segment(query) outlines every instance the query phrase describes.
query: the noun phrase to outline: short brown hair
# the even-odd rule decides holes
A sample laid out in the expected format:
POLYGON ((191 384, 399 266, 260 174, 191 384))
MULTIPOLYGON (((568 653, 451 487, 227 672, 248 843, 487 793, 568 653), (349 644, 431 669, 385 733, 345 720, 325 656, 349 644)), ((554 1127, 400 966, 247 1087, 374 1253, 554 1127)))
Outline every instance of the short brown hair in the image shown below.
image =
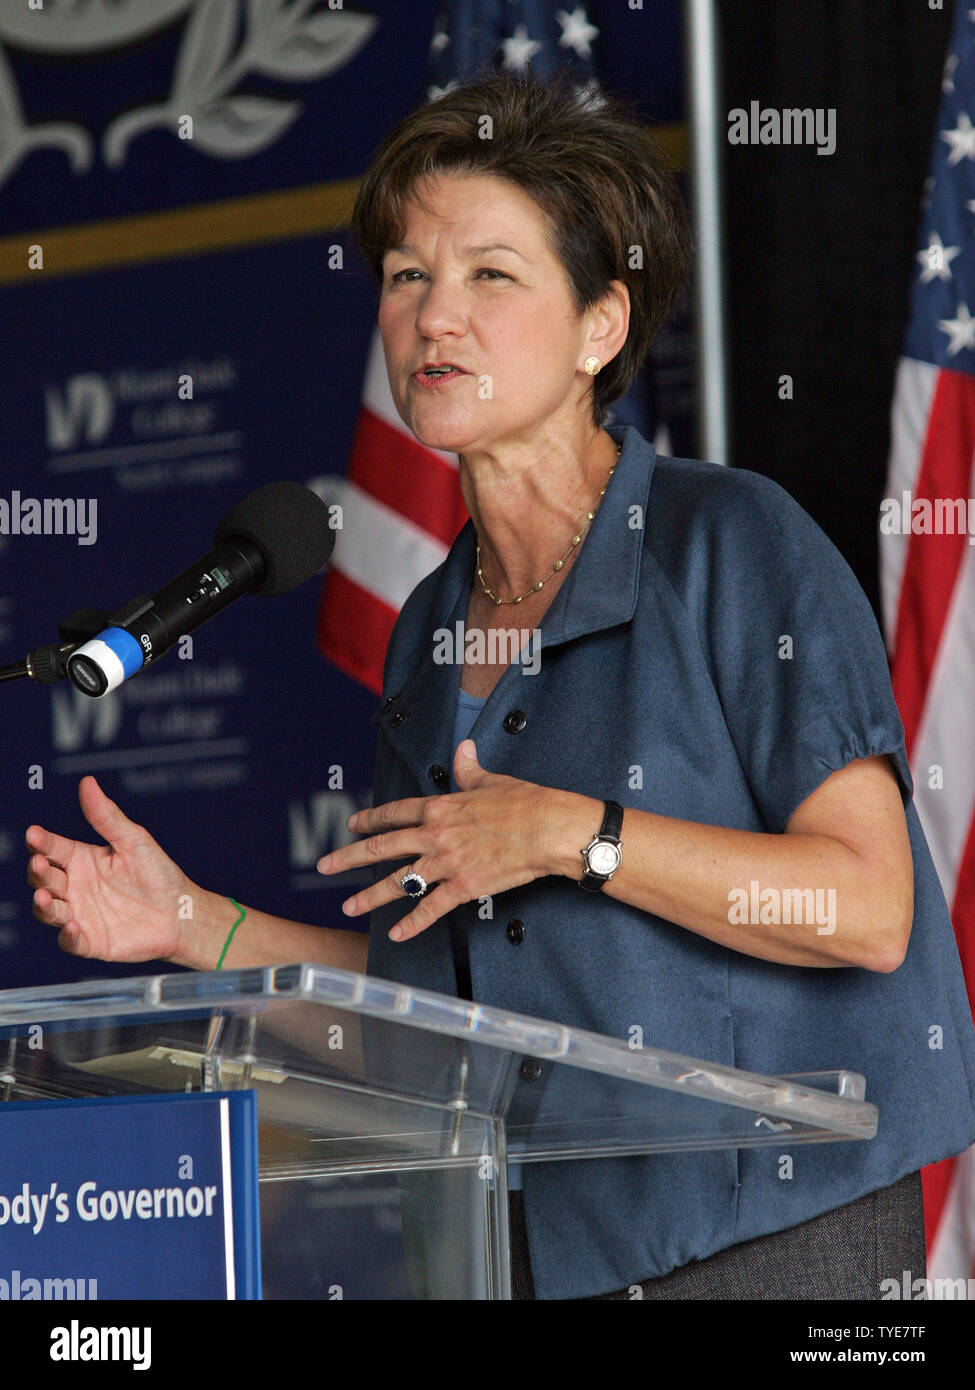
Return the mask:
POLYGON ((407 114, 380 144, 361 182, 351 217, 352 231, 366 261, 381 286, 383 255, 404 237, 403 204, 423 178, 445 174, 488 174, 503 178, 527 192, 549 218, 553 252, 564 266, 579 315, 605 295, 612 280, 623 280, 630 294, 631 316, 628 336, 618 355, 593 379, 593 418, 600 427, 607 421, 609 404, 627 392, 651 344, 672 311, 685 284, 693 239, 681 195, 664 152, 629 102, 599 93, 596 99, 580 94, 570 70, 561 69, 546 83, 529 70, 522 73, 484 72, 407 114), (492 138, 481 139, 478 133, 485 116, 493 118, 492 138), (636 247, 641 249, 644 265, 636 268, 629 263, 636 247))

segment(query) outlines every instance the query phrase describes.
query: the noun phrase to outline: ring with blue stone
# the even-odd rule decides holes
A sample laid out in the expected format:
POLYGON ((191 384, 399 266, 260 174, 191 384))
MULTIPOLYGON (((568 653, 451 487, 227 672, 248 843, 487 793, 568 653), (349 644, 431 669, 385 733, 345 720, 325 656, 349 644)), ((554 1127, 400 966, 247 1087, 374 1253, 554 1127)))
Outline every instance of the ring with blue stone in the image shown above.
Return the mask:
POLYGON ((400 879, 400 884, 406 894, 413 898, 421 897, 426 893, 428 886, 425 879, 418 873, 409 869, 400 879))

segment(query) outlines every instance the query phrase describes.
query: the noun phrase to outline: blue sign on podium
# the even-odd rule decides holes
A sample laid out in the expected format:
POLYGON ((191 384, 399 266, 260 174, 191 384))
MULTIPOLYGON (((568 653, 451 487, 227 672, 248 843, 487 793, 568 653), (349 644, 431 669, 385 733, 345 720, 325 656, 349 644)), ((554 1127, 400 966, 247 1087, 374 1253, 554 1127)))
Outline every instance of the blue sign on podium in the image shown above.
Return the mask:
POLYGON ((253 1091, 0 1104, 0 1300, 69 1299, 257 1299, 261 1296, 256 1101, 253 1091))

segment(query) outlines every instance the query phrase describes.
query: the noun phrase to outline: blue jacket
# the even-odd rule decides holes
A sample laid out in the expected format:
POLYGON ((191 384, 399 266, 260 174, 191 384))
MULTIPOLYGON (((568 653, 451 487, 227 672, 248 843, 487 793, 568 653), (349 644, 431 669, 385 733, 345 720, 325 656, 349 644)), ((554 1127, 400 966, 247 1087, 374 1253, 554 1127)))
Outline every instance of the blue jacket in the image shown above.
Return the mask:
MULTIPOLYGON (((864 1074, 881 1119, 875 1140, 526 1165, 522 1174, 532 1273, 538 1298, 580 1297, 627 1286, 738 1242, 803 1222, 975 1142, 975 1036, 949 914, 912 798, 913 786, 881 637, 867 599, 841 555, 803 509, 774 482, 753 472, 661 456, 631 427, 609 428, 625 447, 575 564, 540 625, 541 666, 533 676, 513 662, 496 685, 471 731, 483 768, 677 818, 755 831, 782 832, 797 806, 833 772, 854 759, 887 752, 898 770, 915 865, 915 917, 906 960, 890 975, 854 968, 804 968, 766 962, 719 945, 653 915, 554 875, 494 896, 492 921, 479 920, 476 902, 451 914, 467 939, 475 1000, 622 1038, 640 1024, 646 1044, 768 1075, 847 1068, 864 1074), (792 1153, 792 1178, 781 1177, 780 1153, 792 1153), (504 929, 513 918, 524 923, 523 940, 504 929)), ((475 529, 467 522, 442 565, 415 588, 398 617, 386 657, 374 804, 446 790, 461 665, 434 661, 435 631, 464 621, 474 570, 475 529)), ((390 942, 386 932, 412 905, 406 898, 374 912, 370 925, 368 973, 451 994, 458 992, 447 921, 408 942, 390 942)))

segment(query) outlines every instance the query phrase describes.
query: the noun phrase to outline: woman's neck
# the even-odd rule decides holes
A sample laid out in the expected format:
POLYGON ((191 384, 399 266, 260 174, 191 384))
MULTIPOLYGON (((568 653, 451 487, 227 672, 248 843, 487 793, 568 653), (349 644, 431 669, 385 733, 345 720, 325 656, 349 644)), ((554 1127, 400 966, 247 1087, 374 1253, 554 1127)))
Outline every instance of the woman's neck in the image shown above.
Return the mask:
POLYGON ((617 447, 610 434, 596 429, 590 439, 578 446, 525 451, 501 456, 460 456, 462 492, 480 544, 480 566, 486 583, 496 596, 506 600, 525 593, 550 574, 554 564, 565 554, 562 567, 546 581, 546 588, 572 563, 579 547, 571 545, 576 534, 584 537, 588 528, 587 513, 594 510, 616 462, 617 447))

